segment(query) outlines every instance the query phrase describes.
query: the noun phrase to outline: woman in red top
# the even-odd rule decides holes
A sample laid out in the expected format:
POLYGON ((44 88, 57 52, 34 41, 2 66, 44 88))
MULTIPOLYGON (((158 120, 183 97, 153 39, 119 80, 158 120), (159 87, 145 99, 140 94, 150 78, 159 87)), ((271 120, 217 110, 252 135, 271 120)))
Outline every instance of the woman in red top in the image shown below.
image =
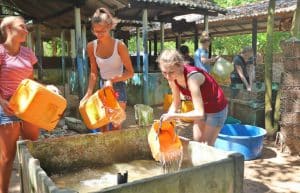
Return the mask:
POLYGON ((215 81, 208 73, 201 69, 193 66, 185 65, 183 58, 180 53, 174 50, 166 50, 161 53, 158 59, 159 66, 164 77, 167 79, 172 92, 173 100, 168 112, 161 117, 163 121, 180 118, 189 119, 194 121, 193 130, 193 136, 195 141, 204 142, 212 146, 216 139, 220 130, 223 126, 227 116, 228 111, 227 102, 222 90, 215 81), (178 113, 181 104, 180 93, 193 102, 194 110, 186 113, 178 113))

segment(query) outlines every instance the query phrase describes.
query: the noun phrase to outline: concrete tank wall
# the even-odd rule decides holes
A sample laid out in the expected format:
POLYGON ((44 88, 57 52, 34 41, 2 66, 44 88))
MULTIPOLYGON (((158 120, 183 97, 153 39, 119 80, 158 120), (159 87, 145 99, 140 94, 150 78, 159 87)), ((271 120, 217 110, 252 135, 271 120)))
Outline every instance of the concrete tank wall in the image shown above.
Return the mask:
MULTIPOLYGON (((152 159, 150 149, 147 143, 147 128, 142 128, 138 129, 129 129, 99 134, 88 134, 65 137, 34 142, 28 141, 18 141, 18 154, 21 171, 22 190, 26 193, 52 193, 75 192, 71 190, 57 188, 49 177, 51 173, 73 170, 83 167, 90 167, 94 165, 106 165, 119 162, 126 162, 139 159, 152 159)), ((243 156, 240 154, 232 154, 224 152, 200 143, 181 139, 183 140, 184 160, 191 163, 191 167, 183 169, 177 172, 168 174, 160 175, 123 184, 104 189, 98 192, 125 193, 210 193, 241 193, 243 188, 243 177, 244 167, 243 156)))

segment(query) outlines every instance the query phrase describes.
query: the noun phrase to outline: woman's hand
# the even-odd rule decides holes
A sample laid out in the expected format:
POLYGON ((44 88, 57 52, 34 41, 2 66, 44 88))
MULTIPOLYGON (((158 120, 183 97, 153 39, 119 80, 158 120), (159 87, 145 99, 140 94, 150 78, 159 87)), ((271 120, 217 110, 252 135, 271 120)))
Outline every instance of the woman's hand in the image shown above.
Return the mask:
POLYGON ((247 91, 251 92, 252 91, 252 87, 249 85, 246 86, 247 91))
POLYGON ((80 108, 83 104, 84 106, 84 103, 87 101, 85 100, 89 100, 88 99, 91 95, 90 94, 86 94, 80 101, 79 106, 80 108))
POLYGON ((0 99, 0 104, 5 114, 6 114, 10 116, 14 115, 15 114, 11 108, 9 106, 9 102, 8 101, 4 99, 0 99))
POLYGON ((61 92, 56 86, 52 85, 46 85, 46 88, 51 91, 59 95, 61 95, 61 92))
POLYGON ((164 113, 166 114, 162 114, 160 118, 161 121, 170 121, 176 118, 176 117, 175 113, 164 113))
POLYGON ((106 80, 104 83, 104 87, 110 86, 113 87, 113 82, 110 80, 106 80))

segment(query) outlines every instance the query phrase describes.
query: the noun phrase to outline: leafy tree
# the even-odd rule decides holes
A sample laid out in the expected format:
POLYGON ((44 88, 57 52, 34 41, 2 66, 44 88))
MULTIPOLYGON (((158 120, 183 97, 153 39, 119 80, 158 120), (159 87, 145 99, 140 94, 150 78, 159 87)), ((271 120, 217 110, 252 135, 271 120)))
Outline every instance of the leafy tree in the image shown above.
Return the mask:
POLYGON ((230 7, 240 5, 247 3, 257 2, 259 1, 263 1, 261 0, 212 0, 212 2, 217 4, 218 5, 222 7, 230 7))
MULTIPOLYGON (((251 34, 247 34, 245 35, 239 35, 223 37, 215 37, 213 40, 212 47, 213 55, 234 55, 240 52, 240 51, 244 46, 251 45, 252 43, 252 39, 251 34)), ((290 37, 290 33, 288 32, 274 32, 273 41, 273 50, 276 54, 277 53, 281 52, 280 41, 281 41, 290 37)), ((258 33, 257 40, 257 48, 258 52, 263 53, 265 53, 267 36, 266 33, 258 33)))

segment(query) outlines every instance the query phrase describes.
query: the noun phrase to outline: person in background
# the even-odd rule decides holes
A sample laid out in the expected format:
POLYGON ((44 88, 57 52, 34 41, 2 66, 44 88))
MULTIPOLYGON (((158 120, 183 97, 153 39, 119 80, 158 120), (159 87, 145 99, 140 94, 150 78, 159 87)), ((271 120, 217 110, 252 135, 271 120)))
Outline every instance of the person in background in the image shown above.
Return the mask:
POLYGON ((9 100, 17 88, 21 81, 27 78, 33 79, 33 65, 37 63, 37 59, 32 50, 21 45, 26 39, 28 33, 26 25, 23 18, 19 16, 6 16, 1 22, 0 27, 2 39, 3 40, 0 45, 0 154, 0 193, 7 193, 8 191, 9 182, 16 152, 16 143, 20 135, 24 138, 22 139, 37 140, 39 135, 39 128, 27 122, 21 120, 16 117, 9 105, 9 100))
POLYGON ((209 58, 209 47, 211 42, 211 38, 210 38, 208 33, 207 32, 203 32, 200 38, 200 46, 196 51, 194 55, 194 62, 195 66, 202 69, 207 72, 210 72, 213 64, 215 63, 218 58, 219 57, 215 57, 209 58))
MULTIPOLYGON (((125 110, 126 106, 127 99, 126 90, 126 86, 125 81, 133 77, 134 72, 128 50, 125 44, 117 39, 111 38, 110 31, 118 24, 118 19, 114 18, 109 11, 105 8, 98 8, 93 15, 91 19, 91 24, 92 32, 97 38, 87 44, 87 51, 90 63, 90 69, 91 69, 87 91, 85 95, 81 100, 80 104, 81 104, 90 97, 93 93, 95 87, 98 71, 99 68, 101 78, 104 82, 104 86, 113 86, 114 90, 118 93, 118 100, 122 108, 125 110)), ((121 125, 113 125, 113 129, 121 129, 121 125)), ((105 131, 107 127, 103 127, 101 131, 105 131)))
POLYGON ((247 90, 247 91, 251 91, 254 77, 251 72, 249 75, 247 68, 247 65, 249 70, 250 69, 254 69, 249 65, 253 65, 253 58, 251 62, 251 56, 253 55, 253 51, 252 47, 246 46, 248 47, 244 47, 238 55, 234 56, 233 61, 234 66, 234 70, 232 74, 231 75, 231 83, 233 84, 237 84, 239 83, 244 84, 244 85, 247 90))
POLYGON ((203 69, 185 64, 183 58, 180 53, 175 50, 164 50, 158 58, 158 62, 163 76, 167 79, 172 92, 173 101, 167 113, 161 116, 161 120, 166 121, 176 119, 181 119, 181 118, 193 120, 193 137, 195 141, 205 142, 209 145, 213 146, 220 130, 222 128, 227 117, 228 109, 228 103, 221 88, 211 76, 203 69), (180 97, 180 93, 184 95, 188 99, 192 101, 195 110, 189 112, 183 113, 178 112, 181 102, 180 97))
POLYGON ((184 45, 182 45, 181 47, 180 45, 179 51, 182 55, 186 63, 192 66, 194 66, 194 60, 189 54, 189 50, 188 46, 184 45))

